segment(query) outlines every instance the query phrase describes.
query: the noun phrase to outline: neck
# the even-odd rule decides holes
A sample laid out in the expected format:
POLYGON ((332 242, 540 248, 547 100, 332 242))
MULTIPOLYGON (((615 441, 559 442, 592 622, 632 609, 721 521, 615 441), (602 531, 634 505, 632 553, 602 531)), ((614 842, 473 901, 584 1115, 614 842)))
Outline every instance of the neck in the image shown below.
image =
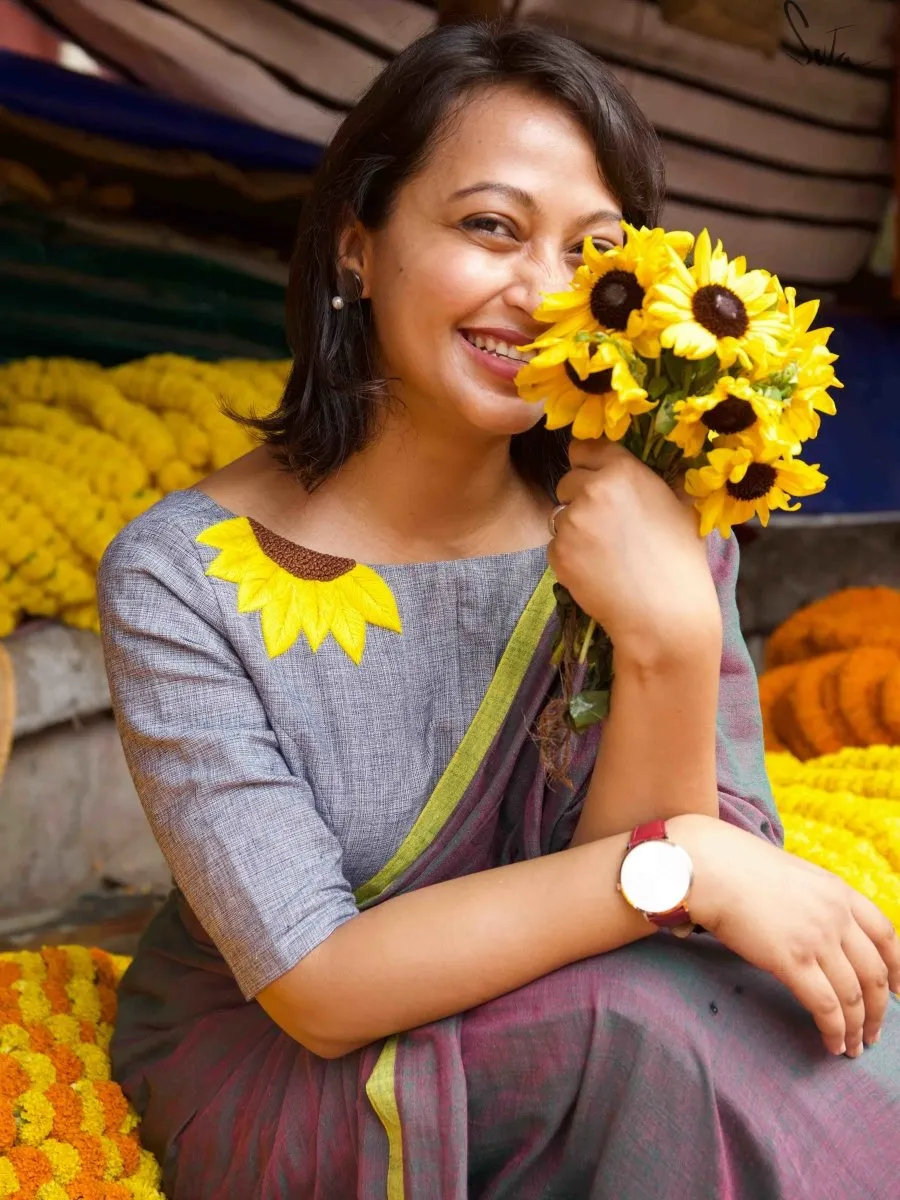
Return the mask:
POLYGON ((415 428, 395 416, 387 418, 378 438, 353 458, 313 494, 313 503, 325 506, 341 521, 358 528, 365 528, 381 561, 468 557, 518 550, 547 541, 546 518, 550 500, 519 476, 510 458, 510 438, 476 431, 454 431, 453 435, 415 428))

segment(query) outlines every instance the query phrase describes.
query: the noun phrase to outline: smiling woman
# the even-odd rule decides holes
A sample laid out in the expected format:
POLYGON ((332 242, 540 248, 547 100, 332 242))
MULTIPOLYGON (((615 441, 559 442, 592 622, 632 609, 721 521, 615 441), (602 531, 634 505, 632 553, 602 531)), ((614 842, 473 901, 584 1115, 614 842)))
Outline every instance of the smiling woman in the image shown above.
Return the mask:
MULTIPOLYGON (((900 988, 900 947, 885 914, 836 878, 787 854, 765 772, 757 687, 735 608, 736 543, 698 537, 694 513, 636 457, 601 440, 573 444, 545 418, 571 401, 567 392, 529 404, 515 387, 543 293, 564 290, 583 256, 610 264, 596 295, 573 294, 569 318, 627 327, 639 282, 623 255, 600 257, 622 241, 621 217, 638 228, 656 223, 662 185, 660 153, 651 128, 610 72, 577 45, 535 29, 474 26, 440 29, 403 51, 352 111, 326 152, 305 212, 292 271, 289 316, 294 368, 278 411, 250 424, 262 437, 258 448, 191 489, 170 494, 117 536, 100 565, 101 622, 112 698, 134 784, 177 883, 122 983, 112 1057, 116 1077, 142 1116, 142 1140, 160 1159, 170 1200, 539 1200, 735 1197, 741 1200, 888 1200, 896 1186, 900 1075, 900 1016, 887 988, 900 988), (561 688, 552 655, 558 580, 616 644, 616 697, 607 721, 581 736, 562 783, 543 771, 536 730, 561 688)), ((623 364, 611 359, 603 382, 624 406, 640 402, 623 364)), ((571 391, 595 387, 572 371, 571 391)))

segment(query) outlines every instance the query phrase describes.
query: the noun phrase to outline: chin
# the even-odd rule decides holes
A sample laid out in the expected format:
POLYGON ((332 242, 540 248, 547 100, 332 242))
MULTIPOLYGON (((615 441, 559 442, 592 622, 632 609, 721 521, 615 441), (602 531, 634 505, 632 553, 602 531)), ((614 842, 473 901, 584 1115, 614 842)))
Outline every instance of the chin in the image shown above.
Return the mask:
POLYGON ((506 397, 501 395, 489 396, 481 395, 469 397, 457 404, 457 409, 469 424, 485 432, 502 436, 510 436, 523 433, 542 423, 545 414, 542 405, 525 402, 514 393, 506 397))

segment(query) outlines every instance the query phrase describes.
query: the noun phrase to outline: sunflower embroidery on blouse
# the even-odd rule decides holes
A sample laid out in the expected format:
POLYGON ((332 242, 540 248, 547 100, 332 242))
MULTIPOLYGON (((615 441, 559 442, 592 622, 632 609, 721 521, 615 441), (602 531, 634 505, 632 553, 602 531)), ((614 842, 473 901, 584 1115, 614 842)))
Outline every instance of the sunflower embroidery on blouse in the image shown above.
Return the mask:
POLYGON ((327 555, 290 542, 250 518, 234 516, 201 531, 196 540, 221 551, 206 569, 206 575, 237 584, 237 610, 242 613, 259 611, 264 644, 269 658, 275 658, 291 648, 303 632, 313 652, 317 652, 329 632, 354 663, 359 666, 365 649, 367 622, 402 634, 402 623, 392 591, 376 572, 350 558, 327 555))

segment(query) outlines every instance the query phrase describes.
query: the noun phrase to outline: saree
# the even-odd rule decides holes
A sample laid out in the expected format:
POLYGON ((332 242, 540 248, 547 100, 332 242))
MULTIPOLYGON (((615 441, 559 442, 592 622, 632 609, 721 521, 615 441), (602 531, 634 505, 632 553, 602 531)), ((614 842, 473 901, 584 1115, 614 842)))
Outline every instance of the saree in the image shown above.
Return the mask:
MULTIPOLYGON (((568 966, 466 1012, 388 1037, 338 1059, 324 1060, 286 1036, 256 1002, 245 1002, 220 954, 176 889, 151 927, 120 989, 127 1004, 112 1045, 114 1073, 142 1117, 142 1142, 160 1158, 167 1197, 182 1200, 639 1200, 663 1195, 668 1200, 889 1200, 900 1177, 900 1006, 892 1002, 880 1044, 855 1061, 828 1056, 811 1019, 782 984, 732 954, 707 933, 680 940, 665 933, 568 966)), ((596 727, 576 740, 568 786, 548 781, 533 732, 536 719, 559 685, 551 659, 555 626, 552 572, 547 571, 521 615, 479 709, 415 823, 391 859, 354 894, 360 910, 443 880, 566 849, 578 820, 602 731, 596 727)), ((784 836, 765 774, 755 679, 733 606, 726 613, 717 733, 720 817, 780 845, 784 836)))

